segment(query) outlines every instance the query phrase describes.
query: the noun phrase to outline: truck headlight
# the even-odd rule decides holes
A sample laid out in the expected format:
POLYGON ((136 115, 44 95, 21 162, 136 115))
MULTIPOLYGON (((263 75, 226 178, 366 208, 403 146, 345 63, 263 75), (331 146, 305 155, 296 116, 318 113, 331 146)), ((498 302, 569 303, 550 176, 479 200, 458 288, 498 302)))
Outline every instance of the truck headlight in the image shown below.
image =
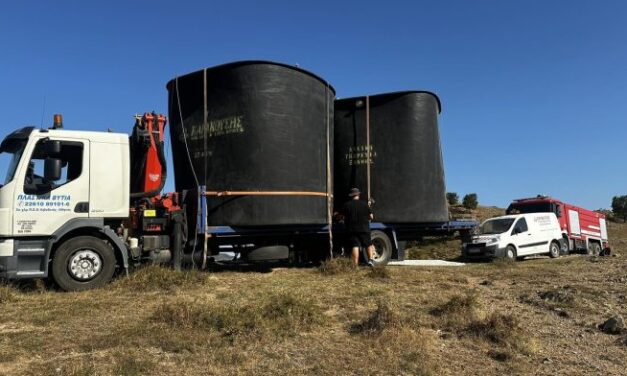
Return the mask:
POLYGON ((492 244, 497 243, 500 241, 500 236, 496 236, 492 238, 488 241, 488 244, 492 244))

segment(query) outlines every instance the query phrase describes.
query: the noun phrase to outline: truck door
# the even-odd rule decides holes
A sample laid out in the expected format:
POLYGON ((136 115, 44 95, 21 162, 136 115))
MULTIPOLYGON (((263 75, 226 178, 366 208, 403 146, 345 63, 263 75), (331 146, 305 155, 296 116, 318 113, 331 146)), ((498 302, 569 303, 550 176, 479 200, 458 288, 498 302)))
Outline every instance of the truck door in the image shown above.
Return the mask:
POLYGON ((579 213, 576 211, 572 210, 568 210, 569 230, 569 234, 572 235, 579 237, 581 234, 581 229, 580 224, 579 213))
POLYGON ((89 208, 89 142, 85 140, 60 140, 55 150, 51 150, 49 142, 56 140, 46 138, 38 140, 28 160, 27 170, 21 172, 21 180, 16 189, 16 208, 14 218, 14 233, 18 236, 49 236, 70 220, 87 217, 89 208), (44 168, 46 159, 56 159, 60 161, 61 169, 61 176, 59 180, 53 181, 46 181, 44 168))
POLYGON ((600 228, 601 238, 603 241, 607 241, 608 239, 608 234, 607 230, 606 219, 604 218, 600 218, 599 221, 600 228))

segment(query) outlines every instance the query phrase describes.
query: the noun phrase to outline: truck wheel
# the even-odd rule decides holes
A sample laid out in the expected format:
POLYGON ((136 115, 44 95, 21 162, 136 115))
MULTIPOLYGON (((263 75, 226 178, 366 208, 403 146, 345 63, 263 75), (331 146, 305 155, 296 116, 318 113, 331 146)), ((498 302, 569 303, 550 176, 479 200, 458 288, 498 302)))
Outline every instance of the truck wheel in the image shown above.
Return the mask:
POLYGON ((110 281, 115 271, 116 263, 116 259, 113 249, 107 244, 100 239, 89 236, 83 236, 70 239, 60 245, 56 252, 52 261, 52 276, 54 280, 60 288, 66 291, 79 291, 101 287, 110 281))
POLYGON ((516 261, 517 257, 517 253, 516 248, 512 245, 508 245, 506 248, 505 254, 505 258, 512 261, 516 261))
POLYGON ((599 243, 597 242, 589 242, 587 250, 587 254, 593 256, 599 256, 601 252, 601 247, 599 243))
POLYGON ((382 266, 386 265, 389 261, 391 257, 392 253, 392 244, 388 236, 384 232, 377 230, 371 231, 371 237, 372 243, 375 249, 373 257, 374 262, 375 266, 382 266))
POLYGON ((564 255, 565 255, 569 254, 570 250, 570 246, 569 245, 570 243, 568 237, 567 237, 564 235, 562 239, 562 251, 564 255))
POLYGON ((560 252, 561 248, 559 243, 556 241, 552 241, 550 245, 549 254, 551 258, 556 258, 560 256, 560 252))

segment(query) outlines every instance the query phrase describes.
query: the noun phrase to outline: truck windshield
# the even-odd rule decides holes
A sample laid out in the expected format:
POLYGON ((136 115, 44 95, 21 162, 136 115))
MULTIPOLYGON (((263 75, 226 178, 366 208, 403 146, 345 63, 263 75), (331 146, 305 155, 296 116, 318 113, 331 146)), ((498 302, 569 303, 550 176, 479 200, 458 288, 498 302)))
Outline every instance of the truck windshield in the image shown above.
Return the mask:
POLYGON ((516 218, 503 218, 499 219, 493 219, 485 221, 480 227, 480 234, 500 234, 505 232, 509 230, 513 223, 516 218))
POLYGON ((0 181, 0 187, 1 187, 9 183, 14 179, 16 171, 24 150, 26 144, 26 140, 11 140, 9 139, 4 141, 0 147, 0 176, 3 180, 0 181))
POLYGON ((551 208, 551 204, 547 202, 538 202, 534 203, 514 203, 510 205, 507 209, 506 214, 522 214, 533 213, 552 212, 551 208))

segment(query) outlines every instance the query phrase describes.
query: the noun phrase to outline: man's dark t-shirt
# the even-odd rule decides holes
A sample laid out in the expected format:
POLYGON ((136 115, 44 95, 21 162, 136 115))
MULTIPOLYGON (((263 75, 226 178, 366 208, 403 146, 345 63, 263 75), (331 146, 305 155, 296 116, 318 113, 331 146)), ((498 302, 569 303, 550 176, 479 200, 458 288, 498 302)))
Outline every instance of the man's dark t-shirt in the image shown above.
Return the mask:
POLYGON ((357 200, 350 200, 344 204, 342 211, 347 232, 360 233, 369 233, 370 231, 369 223, 370 215, 372 212, 369 206, 365 201, 357 200))

